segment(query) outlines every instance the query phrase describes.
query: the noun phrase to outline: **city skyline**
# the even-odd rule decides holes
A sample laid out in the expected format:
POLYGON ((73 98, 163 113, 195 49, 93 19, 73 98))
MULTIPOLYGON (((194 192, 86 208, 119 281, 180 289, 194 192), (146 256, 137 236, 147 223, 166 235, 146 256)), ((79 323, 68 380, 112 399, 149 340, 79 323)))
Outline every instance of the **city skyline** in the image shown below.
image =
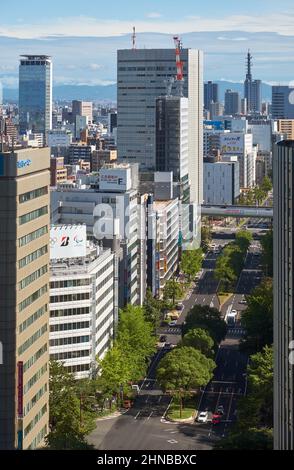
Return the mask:
POLYGON ((222 5, 221 13, 217 13, 215 0, 204 6, 197 5, 189 0, 184 2, 179 9, 177 2, 141 2, 140 6, 131 1, 124 7, 115 1, 114 16, 107 9, 86 14, 83 7, 76 2, 64 2, 60 6, 55 0, 48 6, 40 5, 34 1, 30 2, 31 8, 27 11, 22 3, 16 0, 17 18, 7 5, 3 6, 0 23, 0 52, 2 59, 0 67, 0 80, 5 88, 18 88, 17 74, 18 56, 26 53, 46 54, 52 56, 54 61, 54 84, 91 85, 104 85, 116 83, 116 71, 115 62, 117 49, 131 48, 132 27, 137 26, 137 48, 173 48, 172 35, 178 34, 182 35, 184 47, 203 49, 205 58, 205 80, 229 80, 240 82, 244 80, 245 69, 244 56, 249 48, 253 56, 253 70, 255 77, 269 83, 292 82, 294 75, 294 66, 291 62, 294 50, 293 26, 294 22, 294 10, 289 1, 284 1, 278 4, 271 1, 247 2, 246 7, 229 1, 222 5), (74 50, 76 54, 69 54, 68 50, 74 50))

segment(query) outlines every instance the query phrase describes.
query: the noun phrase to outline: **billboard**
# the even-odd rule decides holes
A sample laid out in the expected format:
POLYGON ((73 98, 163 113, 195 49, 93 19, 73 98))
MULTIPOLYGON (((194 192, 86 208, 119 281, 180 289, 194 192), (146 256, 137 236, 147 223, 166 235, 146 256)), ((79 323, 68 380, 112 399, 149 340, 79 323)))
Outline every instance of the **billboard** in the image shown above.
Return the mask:
POLYGON ((50 259, 54 260, 62 259, 77 258, 86 257, 86 244, 87 240, 86 225, 68 225, 66 226, 51 226, 50 235, 50 259))
POLYGON ((225 134, 221 135, 220 145, 222 154, 232 154, 234 155, 239 154, 243 154, 244 152, 244 136, 241 134, 237 134, 227 133, 229 134, 225 134))
POLYGON ((103 167, 100 171, 100 183, 99 188, 103 191, 119 191, 121 192, 130 190, 132 185, 131 170, 130 168, 114 168, 108 169, 103 167))

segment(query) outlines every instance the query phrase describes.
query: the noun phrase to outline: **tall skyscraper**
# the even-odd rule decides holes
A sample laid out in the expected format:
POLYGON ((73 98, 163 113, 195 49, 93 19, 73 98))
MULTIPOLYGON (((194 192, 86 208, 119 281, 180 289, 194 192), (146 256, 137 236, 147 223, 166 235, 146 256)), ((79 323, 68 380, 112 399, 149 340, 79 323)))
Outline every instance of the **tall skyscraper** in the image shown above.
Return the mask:
POLYGON ((262 107, 262 95, 261 90, 262 82, 259 80, 253 80, 252 75, 252 57, 250 51, 248 51, 247 58, 247 71, 246 78, 244 84, 244 97, 247 101, 247 114, 257 114, 261 113, 262 107))
POLYGON ((19 109, 20 119, 19 126, 21 135, 29 130, 35 133, 43 133, 45 139, 47 133, 52 127, 52 61, 49 56, 41 55, 26 55, 21 57, 19 69, 19 109))
POLYGON ((219 101, 219 87, 217 83, 213 83, 212 81, 208 81, 208 82, 204 84, 204 107, 207 111, 211 108, 209 107, 212 102, 215 103, 219 101))
POLYGON ((225 93, 225 115, 229 115, 227 116, 240 114, 241 108, 241 104, 240 97, 239 93, 230 89, 227 89, 225 93))
POLYGON ((92 123, 93 119, 93 104, 92 102, 88 102, 76 100, 72 101, 72 117, 73 123, 76 123, 76 118, 77 116, 86 117, 87 121, 87 123, 92 123))
POLYGON ((294 248, 293 236, 294 216, 294 140, 286 140, 278 143, 275 149, 273 163, 274 187, 274 352, 275 356, 274 375, 274 444, 276 450, 294 450, 294 372, 293 368, 294 362, 293 352, 294 348, 294 298, 293 294, 294 248))
POLYGON ((271 109, 272 119, 294 119, 294 87, 286 86, 272 86, 272 107, 271 109))
POLYGON ((49 148, 37 149, 20 149, 12 153, 0 153, 0 328, 0 338, 3 348, 3 364, 0 368, 0 449, 34 449, 44 444, 44 438, 48 433, 49 409, 48 405, 49 395, 49 349, 48 344, 49 336, 49 218, 50 152, 49 148))
MULTIPOLYGON (((135 50, 118 50, 118 57, 118 152, 118 161, 126 161, 139 163, 142 170, 155 170, 156 166, 156 98, 166 94, 168 80, 176 76, 176 55, 174 49, 139 49, 135 50)), ((188 145, 189 151, 188 163, 191 186, 191 201, 197 205, 202 204, 203 198, 203 146, 202 142, 203 122, 203 55, 201 51, 190 49, 181 49, 181 59, 184 64, 184 81, 183 94, 189 101, 188 125, 189 129, 188 145)), ((178 94, 174 83, 172 94, 178 94)))

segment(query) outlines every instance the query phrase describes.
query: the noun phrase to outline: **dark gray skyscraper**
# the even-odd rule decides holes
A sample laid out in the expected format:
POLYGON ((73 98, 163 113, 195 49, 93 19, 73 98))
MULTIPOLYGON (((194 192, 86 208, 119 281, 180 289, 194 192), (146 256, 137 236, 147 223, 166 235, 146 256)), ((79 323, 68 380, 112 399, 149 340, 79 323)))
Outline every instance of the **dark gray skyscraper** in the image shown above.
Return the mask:
POLYGON ((212 81, 208 81, 208 82, 204 84, 204 106, 206 110, 210 110, 210 104, 211 102, 215 103, 218 102, 219 94, 219 87, 217 83, 213 83, 212 81))
POLYGON ((20 133, 25 133, 28 129, 36 133, 41 133, 46 137, 47 132, 52 128, 52 62, 50 57, 43 55, 26 55, 21 57, 19 69, 19 91, 20 133))
POLYGON ((247 100, 247 113, 250 114, 261 113, 262 101, 262 97, 261 88, 262 84, 261 80, 253 80, 252 75, 252 57, 250 51, 248 51, 247 58, 247 71, 246 78, 244 84, 244 96, 247 100))
POLYGON ((293 230, 294 222, 294 140, 286 140, 278 143, 275 149, 273 163, 274 187, 274 352, 275 356, 274 379, 274 442, 276 450, 294 450, 294 382, 293 368, 294 360, 294 296, 293 292, 294 248, 293 230))
POLYGON ((225 115, 233 115, 240 114, 241 108, 241 102, 239 93, 230 89, 227 89, 225 93, 225 115))

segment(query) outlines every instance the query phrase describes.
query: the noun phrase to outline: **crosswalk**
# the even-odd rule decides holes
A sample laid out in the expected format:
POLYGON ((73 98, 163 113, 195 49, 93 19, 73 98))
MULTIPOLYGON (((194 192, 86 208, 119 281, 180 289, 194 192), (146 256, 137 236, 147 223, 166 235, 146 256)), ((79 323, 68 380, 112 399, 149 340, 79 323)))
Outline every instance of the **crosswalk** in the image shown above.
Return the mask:
POLYGON ((241 328, 235 328, 231 329, 228 329, 227 334, 230 336, 238 336, 238 337, 246 335, 245 334, 245 330, 241 328))

